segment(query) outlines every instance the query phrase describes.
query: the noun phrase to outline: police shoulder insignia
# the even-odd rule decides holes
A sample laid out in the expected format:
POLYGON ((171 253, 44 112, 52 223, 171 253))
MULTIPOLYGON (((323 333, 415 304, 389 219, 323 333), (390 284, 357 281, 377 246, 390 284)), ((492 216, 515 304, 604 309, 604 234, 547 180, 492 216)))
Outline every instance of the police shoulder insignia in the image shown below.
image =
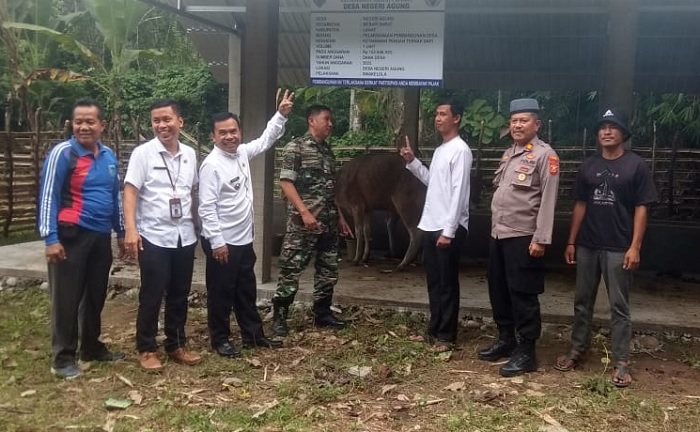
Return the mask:
POLYGON ((550 174, 553 175, 558 175, 559 171, 559 158, 556 156, 549 156, 548 162, 549 160, 548 169, 550 174))

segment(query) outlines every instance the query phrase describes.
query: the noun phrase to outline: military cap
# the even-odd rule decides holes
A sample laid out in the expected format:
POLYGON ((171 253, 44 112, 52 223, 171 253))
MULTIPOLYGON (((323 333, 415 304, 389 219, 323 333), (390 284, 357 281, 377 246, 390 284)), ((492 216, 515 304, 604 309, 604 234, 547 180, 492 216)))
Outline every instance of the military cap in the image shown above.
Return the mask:
POLYGON ((523 98, 519 99, 515 99, 510 102, 510 113, 513 114, 527 112, 539 113, 540 108, 537 100, 530 98, 523 98))

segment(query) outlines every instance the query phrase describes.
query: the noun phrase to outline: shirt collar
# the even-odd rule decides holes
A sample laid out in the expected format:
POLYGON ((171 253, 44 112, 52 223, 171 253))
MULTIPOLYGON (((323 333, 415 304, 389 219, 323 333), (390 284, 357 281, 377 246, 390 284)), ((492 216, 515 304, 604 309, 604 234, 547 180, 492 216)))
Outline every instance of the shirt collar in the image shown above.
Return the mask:
POLYGON ((232 158, 230 159, 235 159, 239 157, 239 152, 237 151, 234 153, 227 152, 218 147, 219 146, 214 145, 212 152, 214 152, 225 157, 232 158))
MULTIPOLYGON (((169 152, 162 143, 159 139, 159 138, 155 137, 154 139, 158 152, 158 153, 162 154, 165 153, 170 154, 169 152)), ((182 153, 182 145, 183 144, 178 141, 178 152, 174 155, 171 157, 175 158, 181 155, 182 153)))
MULTIPOLYGON (((86 149, 81 145, 77 141, 74 136, 69 139, 72 148, 75 150, 79 157, 83 157, 89 155, 94 155, 92 152, 86 149)), ((105 153, 108 149, 98 141, 97 145, 99 153, 105 153)))

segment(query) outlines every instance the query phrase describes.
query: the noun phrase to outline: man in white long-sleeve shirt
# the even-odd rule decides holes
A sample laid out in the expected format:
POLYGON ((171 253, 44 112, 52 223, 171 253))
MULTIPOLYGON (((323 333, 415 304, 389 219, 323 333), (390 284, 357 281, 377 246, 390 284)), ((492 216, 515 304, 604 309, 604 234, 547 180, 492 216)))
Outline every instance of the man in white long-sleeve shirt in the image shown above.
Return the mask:
POLYGON ((435 127, 442 139, 442 144, 435 150, 429 170, 416 158, 406 137, 406 146, 399 151, 407 163, 406 167, 427 186, 426 200, 418 228, 425 232, 423 249, 430 308, 430 320, 427 337, 433 344, 433 352, 446 352, 452 350, 457 338, 460 288, 459 287, 459 264, 460 248, 468 232, 470 181, 470 173, 473 156, 469 147, 458 134, 464 108, 461 102, 452 100, 438 104, 435 116, 435 127))
POLYGON ((241 129, 238 117, 230 113, 221 113, 214 116, 212 122, 212 135, 215 147, 200 166, 199 211, 202 227, 202 246, 206 256, 206 274, 208 321, 211 346, 216 353, 224 357, 237 357, 241 352, 230 342, 230 316, 233 309, 240 330, 244 347, 280 348, 281 342, 268 339, 264 336, 261 320, 256 308, 256 277, 254 273, 255 255, 253 248, 253 194, 249 160, 271 148, 284 133, 286 118, 292 109, 294 94, 285 91, 277 112, 268 123, 266 129, 258 139, 241 145, 241 129))

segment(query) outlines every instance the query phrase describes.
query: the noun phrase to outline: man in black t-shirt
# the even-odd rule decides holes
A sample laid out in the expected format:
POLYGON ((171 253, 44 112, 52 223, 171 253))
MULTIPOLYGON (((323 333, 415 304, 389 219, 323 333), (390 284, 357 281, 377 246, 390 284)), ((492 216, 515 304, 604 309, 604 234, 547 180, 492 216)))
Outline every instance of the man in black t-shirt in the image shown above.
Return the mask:
POLYGON ((624 148, 623 144, 631 135, 626 114, 619 109, 611 108, 605 111, 598 122, 598 140, 601 151, 583 161, 572 192, 575 202, 565 256, 566 264, 577 265, 577 275, 571 351, 557 359, 555 368, 562 371, 568 371, 575 368, 591 344, 592 318, 598 286, 602 274, 607 289, 611 312, 611 328, 613 371, 612 383, 619 387, 626 387, 633 381, 629 371, 629 347, 632 333, 629 303, 629 292, 632 282, 632 272, 638 268, 640 260, 640 249, 647 224, 648 205, 657 201, 657 193, 650 171, 642 158, 624 148))

